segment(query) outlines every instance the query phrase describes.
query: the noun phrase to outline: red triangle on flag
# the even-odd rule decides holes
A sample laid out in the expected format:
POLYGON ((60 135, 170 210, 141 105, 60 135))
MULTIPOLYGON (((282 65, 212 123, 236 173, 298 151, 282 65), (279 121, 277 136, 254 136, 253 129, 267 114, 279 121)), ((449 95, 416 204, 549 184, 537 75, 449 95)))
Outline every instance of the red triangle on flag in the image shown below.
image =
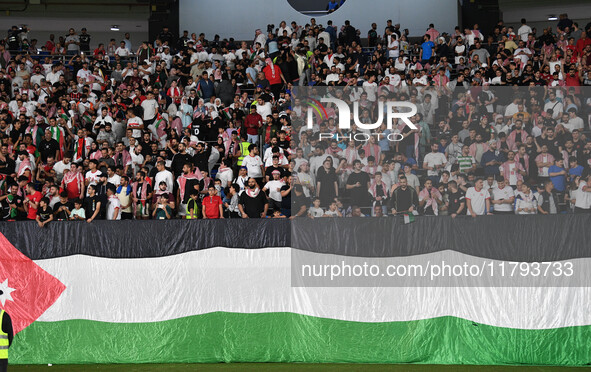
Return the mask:
POLYGON ((0 232, 0 292, 0 305, 10 316, 13 324, 14 334, 18 333, 39 318, 60 296, 66 286, 19 251, 0 232))

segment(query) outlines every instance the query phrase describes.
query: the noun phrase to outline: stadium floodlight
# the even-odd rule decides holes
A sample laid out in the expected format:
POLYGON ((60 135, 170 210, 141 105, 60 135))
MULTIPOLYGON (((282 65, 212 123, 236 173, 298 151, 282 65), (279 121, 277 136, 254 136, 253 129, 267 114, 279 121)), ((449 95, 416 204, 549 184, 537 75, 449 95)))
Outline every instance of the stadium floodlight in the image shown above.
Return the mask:
POLYGON ((112 25, 110 29, 112 31, 119 31, 119 26, 117 25, 112 25))

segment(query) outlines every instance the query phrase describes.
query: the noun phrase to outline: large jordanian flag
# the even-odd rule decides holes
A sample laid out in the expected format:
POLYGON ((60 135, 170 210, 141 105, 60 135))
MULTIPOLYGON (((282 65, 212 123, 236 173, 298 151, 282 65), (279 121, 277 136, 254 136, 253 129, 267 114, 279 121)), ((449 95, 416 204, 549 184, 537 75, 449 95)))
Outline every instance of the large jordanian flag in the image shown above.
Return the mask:
POLYGON ((421 285, 358 287, 298 286, 294 269, 296 253, 304 252, 304 258, 323 263, 326 258, 365 259, 375 263, 390 259, 418 263, 443 259, 455 263, 486 258, 498 263, 517 261, 574 262, 576 270, 588 269, 591 216, 494 216, 479 219, 421 218, 406 226, 401 219, 315 219, 296 222, 271 220, 181 221, 99 221, 92 224, 55 222, 42 230, 33 223, 0 223, 0 305, 12 315, 18 333, 10 353, 11 363, 144 363, 193 362, 330 362, 583 365, 591 362, 591 293, 587 286, 556 286, 552 278, 544 279, 539 286, 427 286, 421 285))

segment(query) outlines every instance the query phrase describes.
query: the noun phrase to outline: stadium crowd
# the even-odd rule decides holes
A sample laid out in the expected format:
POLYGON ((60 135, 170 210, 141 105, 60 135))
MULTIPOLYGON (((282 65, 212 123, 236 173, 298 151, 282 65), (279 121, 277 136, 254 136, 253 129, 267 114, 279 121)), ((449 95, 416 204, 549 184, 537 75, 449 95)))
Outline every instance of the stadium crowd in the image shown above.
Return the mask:
POLYGON ((499 22, 493 30, 481 31, 478 25, 445 33, 431 25, 417 42, 390 20, 382 34, 374 23, 362 42, 361 32, 347 21, 339 28, 333 25, 285 23, 256 30, 250 43, 186 32, 178 39, 165 27, 153 43, 144 42, 134 50, 128 35, 91 50, 91 35, 71 29, 56 41, 53 34, 43 46, 28 38, 28 29, 14 26, 0 45, 0 201, 3 220, 35 219, 41 227, 54 220, 136 219, 379 216, 406 214, 449 215, 590 213, 591 209, 591 139, 589 123, 591 103, 591 67, 591 22, 583 28, 562 15, 556 27, 539 31, 529 27, 524 18, 518 28, 499 22), (338 128, 335 108, 327 104, 324 116, 307 103, 308 91, 360 104, 359 122, 376 123, 380 101, 411 101, 419 110, 411 119, 417 130, 398 120, 392 129, 383 124, 375 130, 338 128), (313 109, 314 124, 308 128, 307 116, 313 109), (396 135, 397 142, 386 139, 389 134, 396 135))

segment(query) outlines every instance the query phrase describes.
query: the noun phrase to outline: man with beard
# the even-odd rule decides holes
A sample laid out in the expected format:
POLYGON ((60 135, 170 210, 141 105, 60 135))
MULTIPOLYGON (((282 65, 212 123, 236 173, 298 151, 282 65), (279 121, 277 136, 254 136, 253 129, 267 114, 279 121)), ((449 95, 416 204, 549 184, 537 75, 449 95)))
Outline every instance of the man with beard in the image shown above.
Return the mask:
POLYGON ((268 201, 265 193, 260 190, 255 179, 250 177, 248 181, 248 186, 239 198, 239 208, 242 218, 265 218, 269 207, 268 201))
POLYGON ((178 146, 178 152, 173 156, 172 160, 171 169, 173 173, 174 177, 178 177, 182 174, 185 163, 192 163, 192 156, 186 152, 186 145, 181 141, 178 146))
POLYGON ((401 175, 399 178, 399 186, 392 192, 391 197, 389 201, 389 208, 392 215, 408 213, 412 213, 418 208, 419 202, 418 195, 414 187, 408 187, 407 179, 406 176, 401 175))
POLYGON ((196 144, 195 153, 192 159, 194 166, 200 170, 208 170, 208 161, 211 154, 211 147, 206 145, 205 143, 200 142, 196 144))

